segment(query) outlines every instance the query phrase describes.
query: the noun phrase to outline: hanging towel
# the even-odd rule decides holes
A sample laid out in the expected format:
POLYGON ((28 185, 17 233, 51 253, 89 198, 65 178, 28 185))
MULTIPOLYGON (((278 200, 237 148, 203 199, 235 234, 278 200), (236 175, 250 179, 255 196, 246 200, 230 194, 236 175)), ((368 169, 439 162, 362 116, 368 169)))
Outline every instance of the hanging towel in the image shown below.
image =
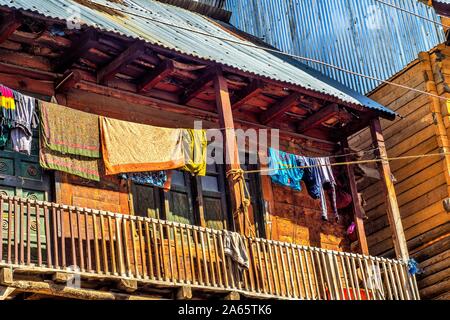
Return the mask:
POLYGON ((102 117, 101 122, 102 144, 103 157, 106 169, 106 174, 114 174, 132 172, 140 172, 166 170, 180 168, 184 166, 185 162, 182 141, 182 129, 163 128, 102 117))
POLYGON ((13 151, 20 152, 30 155, 31 154, 32 136, 32 129, 37 127, 37 122, 35 119, 36 103, 36 99, 22 94, 14 91, 13 93, 16 102, 15 115, 14 119, 13 128, 11 131, 11 137, 13 151))
POLYGON ((182 169, 189 172, 193 175, 204 176, 206 175, 206 168, 207 146, 207 141, 206 130, 196 129, 183 129, 183 145, 186 165, 182 169))
POLYGON ((15 118, 15 102, 14 97, 13 90, 5 86, 0 85, 0 142, 0 148, 4 148, 7 144, 10 138, 10 132, 13 127, 15 118))
POLYGON ((0 86, 0 107, 3 109, 2 112, 4 116, 8 114, 11 111, 15 110, 15 102, 14 97, 13 90, 5 86, 1 85, 0 86))
POLYGON ((298 166, 297 158, 295 155, 271 148, 269 148, 269 173, 273 182, 286 186, 293 188, 294 190, 301 191, 301 182, 304 172, 304 170, 300 168, 293 168, 298 166), (284 168, 292 168, 290 169, 282 169, 284 168))
POLYGON ((40 142, 40 164, 43 168, 48 169, 62 171, 88 179, 96 181, 100 181, 100 177, 101 159, 87 157, 76 155, 63 154, 57 151, 54 151, 48 148, 41 137, 40 142))
POLYGON ((245 244, 240 234, 231 231, 223 230, 224 234, 224 253, 237 263, 240 268, 249 269, 249 258, 245 244))
POLYGON ((166 183, 168 179, 168 176, 166 171, 155 171, 153 172, 142 172, 134 173, 122 174, 119 176, 123 179, 130 180, 135 183, 138 184, 157 187, 164 188, 166 183))
POLYGON ((99 118, 97 115, 91 114, 52 103, 40 101, 40 110, 42 130, 44 137, 44 142, 49 149, 66 154, 76 155, 95 158, 100 158, 100 141, 99 118))

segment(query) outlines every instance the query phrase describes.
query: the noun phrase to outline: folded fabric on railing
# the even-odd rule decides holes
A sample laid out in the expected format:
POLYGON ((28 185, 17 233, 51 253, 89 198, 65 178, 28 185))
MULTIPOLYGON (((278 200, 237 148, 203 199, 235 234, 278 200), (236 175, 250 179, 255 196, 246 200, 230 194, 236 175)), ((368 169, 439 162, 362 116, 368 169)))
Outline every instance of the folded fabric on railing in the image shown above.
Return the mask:
POLYGON ((224 253, 237 263, 240 268, 249 269, 249 258, 246 247, 241 235, 235 232, 224 230, 224 253))
POLYGON ((44 142, 49 149, 67 154, 96 158, 100 158, 100 140, 99 117, 95 115, 52 103, 40 101, 40 111, 42 131, 44 138, 44 142))
POLYGON ((132 172, 137 172, 154 171, 175 169, 183 167, 185 163, 182 140, 182 129, 163 128, 102 117, 101 121, 102 147, 103 158, 105 163, 106 174, 114 174, 132 172))
POLYGON ((271 148, 269 148, 269 173, 273 182, 286 186, 293 188, 294 190, 301 191, 301 182, 304 172, 303 168, 295 168, 299 166, 298 165, 297 157, 295 155, 271 148))
POLYGON ((185 159, 186 164, 182 169, 189 172, 194 175, 202 176, 206 176, 206 168, 207 146, 207 141, 206 130, 198 129, 183 129, 183 140, 185 159))
POLYGON ((42 136, 41 134, 40 153, 40 163, 41 167, 48 169, 62 171, 88 179, 96 181, 100 181, 100 169, 102 165, 102 162, 100 158, 94 158, 75 155, 70 155, 49 149, 42 140, 42 136))

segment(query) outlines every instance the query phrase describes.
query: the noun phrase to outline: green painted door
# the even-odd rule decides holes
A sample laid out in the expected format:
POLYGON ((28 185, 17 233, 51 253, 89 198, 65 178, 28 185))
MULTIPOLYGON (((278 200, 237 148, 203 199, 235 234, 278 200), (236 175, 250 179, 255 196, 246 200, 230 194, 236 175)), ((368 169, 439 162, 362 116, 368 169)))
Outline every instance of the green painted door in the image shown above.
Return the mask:
MULTIPOLYGON (((39 154, 38 133, 36 129, 34 133, 32 148, 31 156, 12 151, 11 141, 4 150, 0 150, 0 194, 11 196, 17 196, 29 199, 50 201, 50 178, 39 165, 39 154)), ((6 255, 6 246, 8 235, 9 224, 12 222, 11 230, 14 229, 18 235, 22 223, 25 233, 23 236, 25 241, 28 239, 27 230, 27 213, 25 208, 23 221, 21 222, 18 214, 16 216, 14 208, 12 219, 8 219, 7 203, 3 207, 2 225, 3 249, 3 255, 6 255)), ((30 209, 31 220, 30 225, 30 240, 31 254, 34 260, 37 254, 37 246, 36 213, 35 209, 30 209)), ((40 214, 39 225, 42 251, 46 250, 45 226, 43 214, 41 211, 40 214)), ((20 238, 14 239, 13 235, 13 243, 19 242, 20 238)), ((45 256, 45 252, 41 253, 45 256)))

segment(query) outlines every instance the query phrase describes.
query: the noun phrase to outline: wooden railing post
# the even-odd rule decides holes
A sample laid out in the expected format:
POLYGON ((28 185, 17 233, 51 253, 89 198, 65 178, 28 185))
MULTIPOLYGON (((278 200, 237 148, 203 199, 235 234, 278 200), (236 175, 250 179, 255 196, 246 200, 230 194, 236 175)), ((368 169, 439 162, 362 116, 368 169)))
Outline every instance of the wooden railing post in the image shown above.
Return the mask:
MULTIPOLYGON (((382 178, 382 184, 385 194, 388 220, 392 231, 392 237, 397 258, 406 262, 409 258, 408 250, 403 228, 394 185, 392 179, 392 175, 389 162, 385 160, 377 164, 382 178)), ((370 127, 372 137, 375 148, 377 148, 377 155, 382 159, 386 159, 387 155, 384 138, 382 132, 380 121, 377 117, 371 120, 370 127)))
MULTIPOLYGON (((353 207, 354 221, 356 226, 359 244, 360 245, 361 253, 365 255, 369 255, 369 251, 364 227, 363 214, 363 209, 362 209, 358 194, 357 186, 353 169, 353 165, 347 165, 346 168, 348 178, 353 202, 353 207)), ((347 139, 342 140, 342 145, 344 154, 348 153, 349 147, 347 139)), ((347 162, 351 160, 347 155, 344 160, 347 162)))
MULTIPOLYGON (((214 84, 217 108, 219 115, 219 121, 224 134, 224 146, 223 150, 224 154, 225 165, 227 173, 241 169, 240 165, 238 149, 232 112, 230 97, 226 80, 220 69, 217 69, 214 79, 214 84)), ((246 233, 244 225, 244 218, 240 209, 244 206, 244 200, 242 196, 244 188, 244 183, 243 179, 234 179, 234 175, 227 174, 228 176, 228 185, 232 202, 232 209, 235 226, 236 231, 242 234, 246 233)))

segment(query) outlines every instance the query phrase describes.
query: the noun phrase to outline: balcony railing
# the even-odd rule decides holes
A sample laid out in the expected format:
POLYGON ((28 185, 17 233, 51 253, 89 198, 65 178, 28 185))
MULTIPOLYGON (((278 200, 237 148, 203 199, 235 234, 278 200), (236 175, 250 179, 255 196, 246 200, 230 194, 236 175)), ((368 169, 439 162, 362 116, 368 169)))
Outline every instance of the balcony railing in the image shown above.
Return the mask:
POLYGON ((416 279, 408 273, 406 264, 399 261, 350 253, 338 252, 257 238, 244 238, 250 261, 249 269, 241 269, 224 251, 224 232, 195 226, 160 220, 112 213, 89 209, 13 197, 0 196, 0 205, 2 212, 2 234, 0 245, 0 265, 11 267, 38 267, 58 271, 78 270, 81 274, 95 274, 104 277, 134 279, 142 282, 175 286, 187 285, 207 290, 237 291, 244 295, 255 297, 297 299, 330 300, 419 299, 416 279))

